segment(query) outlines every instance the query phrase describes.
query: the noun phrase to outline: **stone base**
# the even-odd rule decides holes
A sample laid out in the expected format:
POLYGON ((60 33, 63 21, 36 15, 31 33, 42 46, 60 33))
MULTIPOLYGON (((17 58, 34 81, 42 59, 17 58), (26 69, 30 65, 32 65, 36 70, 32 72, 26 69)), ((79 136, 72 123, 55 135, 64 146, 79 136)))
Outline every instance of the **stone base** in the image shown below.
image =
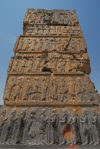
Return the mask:
MULTIPOLYGON (((52 145, 46 146, 48 145, 0 145, 0 149, 67 149, 67 145, 61 145, 63 146, 56 145, 52 145)), ((98 145, 94 146, 96 145, 86 145, 84 146, 80 145, 76 145, 76 148, 74 147, 73 149, 100 149, 100 144, 98 145)))

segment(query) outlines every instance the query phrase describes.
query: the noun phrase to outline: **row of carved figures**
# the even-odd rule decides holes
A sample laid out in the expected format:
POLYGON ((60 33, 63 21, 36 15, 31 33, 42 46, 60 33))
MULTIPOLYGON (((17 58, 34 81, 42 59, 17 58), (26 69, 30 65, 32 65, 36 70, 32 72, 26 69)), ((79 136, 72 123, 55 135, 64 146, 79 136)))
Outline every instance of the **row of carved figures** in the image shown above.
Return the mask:
POLYGON ((40 145, 49 144, 58 144, 62 145, 63 144, 74 143, 78 144, 79 143, 83 145, 88 144, 93 144, 95 145, 99 143, 100 139, 100 129, 98 126, 100 125, 98 121, 99 117, 99 114, 95 111, 97 110, 93 110, 92 115, 89 115, 88 111, 84 109, 82 112, 81 116, 78 115, 76 109, 73 109, 73 114, 71 115, 67 113, 69 112, 65 109, 62 109, 62 111, 60 115, 56 109, 51 110, 51 114, 48 115, 46 109, 43 109, 37 112, 36 108, 34 108, 28 113, 26 109, 22 109, 18 115, 15 108, 14 108, 8 118, 7 114, 6 116, 7 111, 6 109, 2 110, 0 117, 0 143, 3 144, 42 144, 40 145), (74 138, 72 142, 66 141, 62 134, 62 130, 64 126, 68 125, 69 124, 73 127, 74 131, 74 138))
POLYGON ((69 58, 63 59, 64 58, 60 59, 55 58, 48 60, 50 59, 39 58, 35 59, 37 58, 26 59, 24 58, 20 59, 12 57, 10 60, 9 65, 8 72, 21 72, 19 73, 27 72, 25 73, 32 72, 41 72, 45 71, 56 72, 78 72, 76 71, 81 72, 90 73, 90 63, 87 62, 87 60, 77 60, 75 59, 71 56, 67 57, 69 58), (84 70, 84 66, 86 67, 84 70))
POLYGON ((63 77, 59 78, 59 81, 58 81, 55 76, 51 81, 46 77, 39 79, 39 77, 33 77, 35 78, 29 77, 24 77, 26 78, 19 76, 21 77, 14 78, 16 77, 10 77, 7 82, 5 89, 4 96, 4 100, 10 101, 9 100, 15 101, 18 100, 38 100, 45 101, 46 99, 50 99, 54 100, 65 101, 63 100, 69 101, 71 97, 72 94, 77 95, 77 100, 80 101, 84 100, 86 98, 87 101, 95 100, 96 96, 98 95, 97 90, 96 90, 94 85, 89 78, 86 78, 85 81, 87 82, 83 82, 84 80, 84 78, 78 77, 75 79, 71 78, 68 78, 68 80, 63 77))
POLYGON ((25 26, 26 35, 30 34, 31 35, 59 35, 57 36, 62 35, 66 35, 70 34, 77 35, 79 36, 80 34, 80 30, 79 26, 51 26, 41 25, 43 26, 39 25, 31 25, 29 24, 25 26))
POLYGON ((72 52, 77 51, 85 51, 85 45, 81 38, 71 38, 73 37, 69 38, 42 38, 44 37, 40 38, 35 38, 37 37, 33 38, 35 37, 31 38, 33 37, 29 38, 21 37, 19 40, 18 46, 16 50, 17 51, 21 51, 19 50, 24 51, 56 51, 54 50, 61 51, 74 51, 72 52))
POLYGON ((29 23, 32 24, 30 23, 35 24, 36 22, 36 24, 40 23, 41 24, 45 23, 43 24, 47 23, 48 25, 48 23, 55 24, 61 24, 74 25, 78 23, 78 20, 75 10, 68 11, 64 10, 63 11, 61 10, 46 10, 42 9, 41 11, 41 9, 35 10, 36 9, 32 10, 34 9, 30 9, 26 12, 24 20, 24 24, 26 22, 27 24, 27 21, 29 25, 29 23))

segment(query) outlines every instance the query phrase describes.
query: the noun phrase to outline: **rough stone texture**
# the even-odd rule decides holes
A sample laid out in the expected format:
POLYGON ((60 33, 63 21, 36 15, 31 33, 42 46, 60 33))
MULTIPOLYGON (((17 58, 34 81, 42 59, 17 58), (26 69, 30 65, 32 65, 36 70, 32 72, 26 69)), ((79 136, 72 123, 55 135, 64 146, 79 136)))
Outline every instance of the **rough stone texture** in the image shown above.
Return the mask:
POLYGON ((10 59, 7 77, 3 99, 5 105, 0 107, 0 144, 15 144, 42 145, 49 144, 47 145, 56 144, 64 144, 67 142, 62 135, 61 130, 65 125, 70 124, 74 130, 74 139, 72 143, 91 144, 91 143, 95 145, 99 143, 100 139, 100 97, 94 84, 90 79, 89 75, 91 72, 90 61, 85 42, 78 20, 75 10, 42 10, 28 9, 25 15, 23 26, 23 35, 20 35, 17 39, 14 48, 14 56, 10 59))

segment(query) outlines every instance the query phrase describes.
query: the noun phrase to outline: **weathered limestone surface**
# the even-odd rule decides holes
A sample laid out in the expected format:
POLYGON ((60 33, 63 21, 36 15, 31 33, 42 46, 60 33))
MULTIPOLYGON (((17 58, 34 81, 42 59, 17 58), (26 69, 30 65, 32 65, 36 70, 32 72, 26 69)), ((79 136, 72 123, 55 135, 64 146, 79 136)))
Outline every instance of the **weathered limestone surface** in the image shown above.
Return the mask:
POLYGON ((61 130, 65 125, 69 124, 73 127, 75 136, 73 141, 74 143, 89 144, 98 144, 100 140, 100 97, 95 86, 88 75, 91 73, 90 61, 85 42, 77 16, 75 10, 59 10, 27 9, 23 23, 23 35, 20 35, 17 39, 13 50, 15 55, 10 59, 6 83, 4 93, 4 106, 0 108, 0 144, 27 144, 31 145, 58 144, 63 144, 67 143, 67 142, 62 135, 61 130))

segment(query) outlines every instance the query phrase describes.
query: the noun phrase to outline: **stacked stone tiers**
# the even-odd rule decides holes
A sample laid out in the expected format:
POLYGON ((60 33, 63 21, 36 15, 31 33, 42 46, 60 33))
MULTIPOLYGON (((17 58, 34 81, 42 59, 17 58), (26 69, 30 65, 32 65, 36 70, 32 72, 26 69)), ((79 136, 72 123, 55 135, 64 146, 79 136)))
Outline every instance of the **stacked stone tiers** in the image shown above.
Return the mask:
POLYGON ((99 95, 96 90, 94 85, 90 79, 88 74, 91 72, 90 61, 85 42, 78 20, 75 10, 69 11, 71 10, 54 10, 50 11, 46 10, 42 10, 28 9, 25 16, 23 23, 23 34, 25 35, 20 35, 17 39, 14 48, 14 56, 10 59, 7 78, 4 95, 4 103, 7 105, 40 105, 44 106, 45 105, 49 105, 53 106, 55 104, 59 106, 64 105, 72 105, 70 104, 76 105, 81 104, 83 105, 90 104, 88 105, 97 104, 100 99, 99 95))
POLYGON ((37 9, 39 10, 31 9, 27 9, 23 23, 23 35, 20 35, 17 39, 13 50, 15 55, 10 59, 5 88, 4 95, 4 106, 0 106, 0 143, 5 144, 44 145, 59 144, 59 145, 69 143, 68 140, 65 140, 62 134, 62 130, 66 125, 70 125, 74 131, 74 137, 71 143, 77 144, 78 143, 85 145, 86 144, 99 144, 100 140, 100 97, 95 86, 88 75, 91 73, 90 61, 85 42, 77 16, 75 10, 51 10, 37 9))

